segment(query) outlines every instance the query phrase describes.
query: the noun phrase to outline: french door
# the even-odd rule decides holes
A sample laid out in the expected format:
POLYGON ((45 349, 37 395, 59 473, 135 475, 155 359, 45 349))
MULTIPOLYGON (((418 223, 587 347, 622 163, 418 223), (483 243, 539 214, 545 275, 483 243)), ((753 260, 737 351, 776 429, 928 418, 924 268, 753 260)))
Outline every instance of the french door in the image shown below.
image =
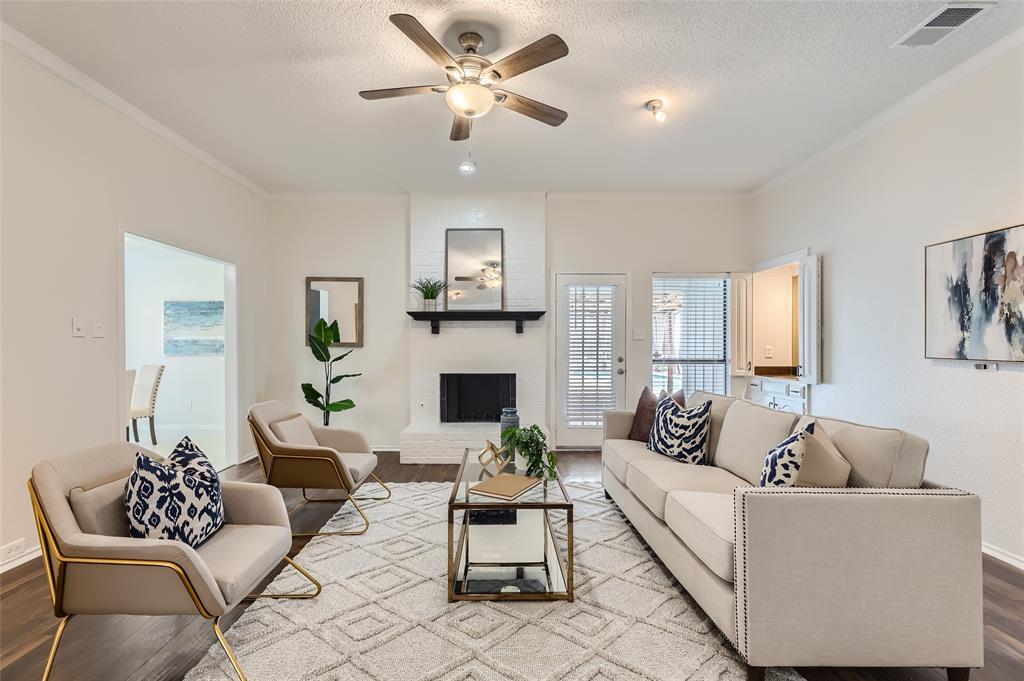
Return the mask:
POLYGON ((603 435, 603 411, 623 409, 626 380, 626 275, 557 274, 555 278, 556 334, 556 397, 555 441, 559 447, 600 447, 603 435))

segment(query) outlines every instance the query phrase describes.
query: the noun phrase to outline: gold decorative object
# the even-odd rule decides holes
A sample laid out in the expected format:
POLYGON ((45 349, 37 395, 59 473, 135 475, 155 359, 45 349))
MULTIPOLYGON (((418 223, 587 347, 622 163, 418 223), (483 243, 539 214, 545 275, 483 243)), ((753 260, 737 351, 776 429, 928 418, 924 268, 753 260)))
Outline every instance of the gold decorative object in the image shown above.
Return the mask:
POLYGON ((478 455, 478 460, 482 466, 486 467, 493 464, 497 472, 501 471, 508 463, 513 456, 503 447, 499 447, 489 440, 485 440, 485 446, 478 455))

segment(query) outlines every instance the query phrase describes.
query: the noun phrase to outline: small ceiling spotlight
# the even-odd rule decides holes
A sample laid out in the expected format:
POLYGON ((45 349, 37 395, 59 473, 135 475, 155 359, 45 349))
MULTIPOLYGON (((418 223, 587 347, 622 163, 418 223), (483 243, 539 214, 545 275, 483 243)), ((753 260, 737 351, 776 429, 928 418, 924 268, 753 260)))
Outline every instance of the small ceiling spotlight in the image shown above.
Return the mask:
POLYGON ((644 109, 652 113, 655 120, 660 123, 665 121, 667 117, 663 109, 664 105, 663 101, 659 99, 654 99, 646 102, 643 106, 644 109))

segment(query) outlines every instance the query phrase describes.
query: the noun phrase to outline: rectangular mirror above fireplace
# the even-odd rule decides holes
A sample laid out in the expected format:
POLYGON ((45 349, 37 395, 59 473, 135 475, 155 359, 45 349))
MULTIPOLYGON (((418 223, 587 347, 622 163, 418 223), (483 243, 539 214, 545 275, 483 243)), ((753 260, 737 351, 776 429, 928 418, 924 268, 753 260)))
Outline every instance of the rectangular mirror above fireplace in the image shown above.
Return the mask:
POLYGON ((445 264, 446 297, 448 310, 504 310, 504 251, 503 230, 499 228, 480 229, 446 229, 445 264))
POLYGON ((347 347, 363 347, 363 277, 307 277, 305 294, 306 299, 305 331, 304 336, 308 346, 308 336, 312 333, 319 319, 323 317, 328 323, 338 320, 341 342, 331 345, 347 347))

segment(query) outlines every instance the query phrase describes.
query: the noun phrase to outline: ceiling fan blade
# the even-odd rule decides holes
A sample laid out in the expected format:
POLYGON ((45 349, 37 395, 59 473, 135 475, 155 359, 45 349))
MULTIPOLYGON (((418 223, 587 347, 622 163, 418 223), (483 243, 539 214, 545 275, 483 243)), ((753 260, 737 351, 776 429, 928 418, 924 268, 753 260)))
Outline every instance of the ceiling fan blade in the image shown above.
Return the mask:
POLYGON ((469 139, 472 125, 472 119, 457 115, 455 114, 450 136, 450 140, 455 141, 460 141, 469 139))
POLYGON ((360 91, 359 94, 362 98, 369 100, 373 100, 400 97, 422 94, 441 93, 447 90, 448 86, 444 85, 438 85, 434 86, 415 86, 395 88, 360 91))
POLYGON ((461 276, 457 276, 453 278, 456 281, 478 281, 479 279, 480 278, 474 277, 461 276))
POLYGON ((502 59, 486 69, 481 75, 481 80, 486 82, 489 78, 490 82, 505 81, 515 76, 568 55, 568 45, 557 35, 551 34, 535 42, 502 59))
POLYGON ((454 68, 461 74, 461 68, 448 51, 413 17, 407 14, 395 14, 390 16, 391 22, 397 27, 413 42, 439 65, 443 68, 454 68))
POLYGON ((495 101, 499 105, 552 126, 558 126, 567 119, 567 112, 520 95, 503 90, 495 90, 496 97, 495 101))

